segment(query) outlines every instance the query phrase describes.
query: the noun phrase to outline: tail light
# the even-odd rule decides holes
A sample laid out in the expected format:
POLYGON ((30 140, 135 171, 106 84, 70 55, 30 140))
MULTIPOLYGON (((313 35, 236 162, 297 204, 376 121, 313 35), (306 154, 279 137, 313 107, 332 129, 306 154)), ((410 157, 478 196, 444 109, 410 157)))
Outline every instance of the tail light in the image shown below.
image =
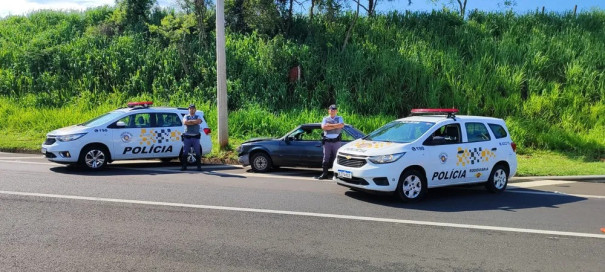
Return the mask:
POLYGON ((511 145, 512 148, 515 153, 516 153, 516 150, 517 146, 515 142, 512 142, 511 145))
POLYGON ((209 135, 211 133, 211 129, 209 128, 204 128, 203 130, 206 135, 209 135))

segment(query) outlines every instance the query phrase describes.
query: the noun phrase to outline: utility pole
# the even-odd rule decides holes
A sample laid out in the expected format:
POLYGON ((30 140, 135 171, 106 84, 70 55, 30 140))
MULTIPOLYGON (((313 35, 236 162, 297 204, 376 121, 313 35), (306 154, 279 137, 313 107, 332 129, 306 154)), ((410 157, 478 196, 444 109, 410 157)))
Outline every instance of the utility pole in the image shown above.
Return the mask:
POLYGON ((228 118, 227 97, 226 74, 225 37, 224 5, 224 0, 216 0, 216 46, 217 68, 217 93, 218 127, 218 139, 221 150, 224 150, 228 144, 228 118))

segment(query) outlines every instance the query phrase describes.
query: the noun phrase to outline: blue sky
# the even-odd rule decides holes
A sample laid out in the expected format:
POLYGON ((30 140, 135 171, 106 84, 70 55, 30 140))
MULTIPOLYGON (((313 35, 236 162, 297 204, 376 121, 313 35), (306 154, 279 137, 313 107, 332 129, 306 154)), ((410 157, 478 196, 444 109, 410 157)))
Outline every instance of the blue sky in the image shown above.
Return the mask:
MULTIPOLYGON (((103 5, 113 5, 116 0, 3 0, 0 6, 0 18, 9 15, 22 15, 35 10, 44 9, 67 10, 81 10, 91 7, 103 5)), ((587 11, 593 8, 597 8, 601 10, 605 10, 605 0, 578 0, 574 1, 564 0, 517 0, 517 5, 513 7, 513 10, 518 13, 532 12, 545 6, 546 11, 563 12, 573 10, 574 5, 578 4, 578 11, 587 11)), ((439 4, 435 4, 428 0, 413 0, 413 4, 408 6, 408 0, 396 0, 392 1, 384 0, 378 0, 377 11, 382 12, 393 10, 403 11, 407 10, 414 11, 429 11, 433 9, 441 9, 444 2, 448 7, 457 8, 456 6, 448 4, 450 0, 443 0, 439 4)), ((507 9, 498 4, 503 0, 468 0, 467 10, 477 9, 485 11, 502 11, 507 9)), ((161 6, 167 6, 174 5, 175 0, 157 0, 161 6)), ((308 2, 308 0, 302 0, 298 2, 308 2)), ((304 8, 298 7, 297 10, 303 10, 304 8)), ((361 0, 363 4, 367 0, 361 0)))

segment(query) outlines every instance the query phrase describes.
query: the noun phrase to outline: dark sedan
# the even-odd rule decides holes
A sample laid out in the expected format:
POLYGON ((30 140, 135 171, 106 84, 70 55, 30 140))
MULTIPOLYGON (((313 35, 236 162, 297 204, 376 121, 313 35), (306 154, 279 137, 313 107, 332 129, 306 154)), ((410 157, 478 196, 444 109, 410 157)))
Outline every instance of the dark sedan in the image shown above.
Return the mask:
MULTIPOLYGON (((313 123, 311 124, 304 124, 299 126, 282 137, 277 139, 252 139, 245 142, 236 149, 238 153, 240 163, 245 166, 251 165, 252 169, 258 172, 266 172, 276 167, 285 166, 321 167, 323 154, 321 141, 322 137, 321 123, 313 123)), ((347 124, 343 129, 341 134, 343 141, 343 145, 348 142, 366 136, 362 132, 347 124)))

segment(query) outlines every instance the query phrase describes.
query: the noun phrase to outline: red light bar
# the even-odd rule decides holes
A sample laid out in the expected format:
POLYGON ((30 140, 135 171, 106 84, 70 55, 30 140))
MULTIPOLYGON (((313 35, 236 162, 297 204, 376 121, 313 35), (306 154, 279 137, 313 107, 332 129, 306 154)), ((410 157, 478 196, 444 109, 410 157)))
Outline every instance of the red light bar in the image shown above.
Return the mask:
POLYGON ((458 109, 453 109, 454 108, 450 109, 413 109, 412 108, 411 113, 449 113, 447 114, 454 113, 458 113, 458 109))
POLYGON ((143 102, 130 102, 126 105, 130 108, 132 108, 138 106, 148 107, 152 105, 154 103, 151 101, 147 101, 143 102))

